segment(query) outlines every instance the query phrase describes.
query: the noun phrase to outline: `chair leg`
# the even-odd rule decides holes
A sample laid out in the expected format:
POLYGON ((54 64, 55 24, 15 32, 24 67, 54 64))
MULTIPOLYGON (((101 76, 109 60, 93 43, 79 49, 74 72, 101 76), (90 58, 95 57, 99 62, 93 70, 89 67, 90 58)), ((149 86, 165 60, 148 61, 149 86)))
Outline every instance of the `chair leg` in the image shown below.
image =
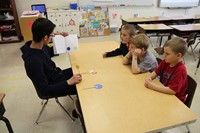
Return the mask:
POLYGON ((74 102, 74 99, 70 96, 72 95, 68 95, 73 102, 74 102))
POLYGON ((187 124, 185 125, 187 129, 187 133, 190 133, 190 130, 188 125, 187 124))
POLYGON ((194 49, 197 47, 200 42, 200 41, 195 45, 194 49))
POLYGON ((196 57, 194 52, 194 48, 193 50, 192 46, 190 46, 191 48, 192 53, 194 57, 195 62, 196 61, 196 57))
POLYGON ((55 98, 55 99, 57 103, 67 114, 71 119, 72 121, 76 121, 75 120, 69 113, 62 105, 59 101, 58 98, 55 98))
POLYGON ((5 122, 8 130, 10 132, 8 133, 13 133, 13 130, 9 121, 6 117, 2 116, 1 120, 5 122))
POLYGON ((44 103, 42 108, 36 121, 35 124, 38 124, 38 122, 46 106, 48 102, 48 101, 47 99, 44 103))

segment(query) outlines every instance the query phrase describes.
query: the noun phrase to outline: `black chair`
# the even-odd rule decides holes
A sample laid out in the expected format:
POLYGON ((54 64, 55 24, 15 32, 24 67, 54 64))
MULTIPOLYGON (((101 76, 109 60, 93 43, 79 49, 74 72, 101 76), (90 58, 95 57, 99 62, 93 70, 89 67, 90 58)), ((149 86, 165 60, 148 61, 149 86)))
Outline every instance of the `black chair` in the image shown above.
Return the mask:
POLYGON ((75 109, 77 114, 82 126, 83 130, 84 133, 87 133, 86 130, 84 121, 82 113, 80 104, 78 99, 75 99, 74 102, 75 109))
POLYGON ((13 133, 13 130, 9 121, 6 117, 3 116, 5 112, 5 108, 3 102, 3 98, 4 100, 5 94, 4 93, 0 93, 0 120, 4 121, 6 125, 9 132, 9 133, 13 133))
MULTIPOLYGON (((196 90, 197 84, 195 80, 191 77, 188 75, 188 86, 186 92, 186 99, 184 103, 188 108, 190 108, 193 100, 194 95, 196 90)), ((188 133, 190 133, 190 131, 188 125, 186 125, 186 127, 188 131, 188 133)))
POLYGON ((48 20, 48 17, 45 4, 33 4, 35 5, 31 5, 31 9, 34 10, 39 10, 40 13, 43 13, 46 17, 48 20))
MULTIPOLYGON (((43 105, 38 117, 35 123, 38 124, 38 122, 47 104, 49 99, 55 98, 56 103, 61 107, 66 114, 70 117, 73 122, 74 120, 74 119, 70 114, 63 106, 59 101, 57 96, 46 96, 42 95, 40 91, 38 90, 40 89, 36 89, 38 88, 34 85, 35 88, 38 96, 41 100, 42 99, 42 103, 43 105), (43 103, 44 100, 46 102, 43 103)), ((73 100, 70 95, 68 95, 72 100, 73 102, 73 100)))
POLYGON ((190 47, 193 55, 194 57, 195 62, 196 61, 196 57, 194 51, 194 49, 197 47, 194 48, 191 46, 195 44, 196 38, 198 33, 196 32, 190 34, 189 35, 186 41, 187 43, 187 47, 190 47))
POLYGON ((197 69, 196 67, 195 76, 196 74, 200 64, 200 48, 199 50, 199 60, 197 64, 197 69))
POLYGON ((160 64, 162 61, 162 59, 158 58, 156 58, 158 64, 160 64))

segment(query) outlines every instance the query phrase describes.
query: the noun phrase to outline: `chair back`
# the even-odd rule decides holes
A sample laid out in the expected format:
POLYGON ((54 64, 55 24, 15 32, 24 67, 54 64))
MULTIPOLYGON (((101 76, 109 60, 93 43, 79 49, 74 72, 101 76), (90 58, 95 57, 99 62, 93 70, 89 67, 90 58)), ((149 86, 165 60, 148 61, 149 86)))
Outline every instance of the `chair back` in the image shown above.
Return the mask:
POLYGON ((188 86, 186 92, 186 99, 184 103, 186 106, 190 108, 190 107, 192 103, 195 92, 197 85, 196 81, 191 77, 188 75, 188 86))
POLYGON ((162 59, 158 58, 156 58, 158 65, 162 62, 162 59))
POLYGON ((186 41, 187 43, 187 45, 188 47, 194 44, 196 40, 197 34, 199 33, 195 32, 190 34, 189 35, 186 41))
POLYGON ((38 87, 32 82, 36 91, 39 98, 45 100, 47 100, 51 98, 56 98, 52 96, 47 96, 43 95, 40 89, 38 89, 38 87))

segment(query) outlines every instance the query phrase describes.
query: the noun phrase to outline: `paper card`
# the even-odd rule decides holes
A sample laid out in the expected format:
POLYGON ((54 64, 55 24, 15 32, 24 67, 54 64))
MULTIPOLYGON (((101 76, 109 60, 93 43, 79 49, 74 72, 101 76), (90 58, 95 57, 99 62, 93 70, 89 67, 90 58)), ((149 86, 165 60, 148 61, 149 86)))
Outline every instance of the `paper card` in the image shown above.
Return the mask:
POLYGON ((59 54, 67 52, 74 52, 79 50, 78 43, 78 39, 77 34, 71 34, 65 37, 61 35, 55 35, 55 38, 54 36, 52 40, 53 42, 53 46, 54 54, 59 54))

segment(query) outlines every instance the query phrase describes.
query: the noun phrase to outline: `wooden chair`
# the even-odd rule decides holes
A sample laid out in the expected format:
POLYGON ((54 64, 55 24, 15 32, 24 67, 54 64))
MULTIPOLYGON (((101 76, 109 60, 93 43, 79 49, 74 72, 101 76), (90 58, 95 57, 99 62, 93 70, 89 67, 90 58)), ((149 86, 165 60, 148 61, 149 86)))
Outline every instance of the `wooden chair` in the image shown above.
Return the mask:
POLYGON ((9 132, 9 133, 13 133, 13 130, 9 121, 6 117, 3 116, 5 112, 6 111, 3 103, 3 98, 4 100, 5 94, 4 93, 0 93, 0 120, 4 121, 6 125, 9 132))
MULTIPOLYGON (((66 114, 70 117, 73 122, 74 120, 74 119, 70 114, 63 106, 60 102, 59 103, 58 97, 62 97, 60 96, 46 96, 42 95, 42 94, 36 86, 34 85, 35 88, 38 96, 41 100, 42 98, 42 105, 43 105, 38 117, 37 118, 36 122, 34 123, 37 124, 38 124, 38 122, 47 104, 49 100, 50 99, 54 98, 56 102, 66 114)), ((73 100, 70 95, 68 95, 72 100, 73 102, 73 100)))
POLYGON ((75 99, 74 102, 75 109, 77 114, 78 114, 78 117, 81 123, 83 130, 84 133, 87 133, 85 126, 85 125, 82 113, 80 104, 78 99, 75 99))
MULTIPOLYGON (((186 92, 186 99, 184 103, 188 108, 190 108, 193 100, 194 95, 196 90, 197 84, 195 80, 190 76, 188 74, 188 86, 186 92)), ((190 133, 190 131, 188 125, 186 125, 186 127, 188 131, 188 133, 190 133)))

